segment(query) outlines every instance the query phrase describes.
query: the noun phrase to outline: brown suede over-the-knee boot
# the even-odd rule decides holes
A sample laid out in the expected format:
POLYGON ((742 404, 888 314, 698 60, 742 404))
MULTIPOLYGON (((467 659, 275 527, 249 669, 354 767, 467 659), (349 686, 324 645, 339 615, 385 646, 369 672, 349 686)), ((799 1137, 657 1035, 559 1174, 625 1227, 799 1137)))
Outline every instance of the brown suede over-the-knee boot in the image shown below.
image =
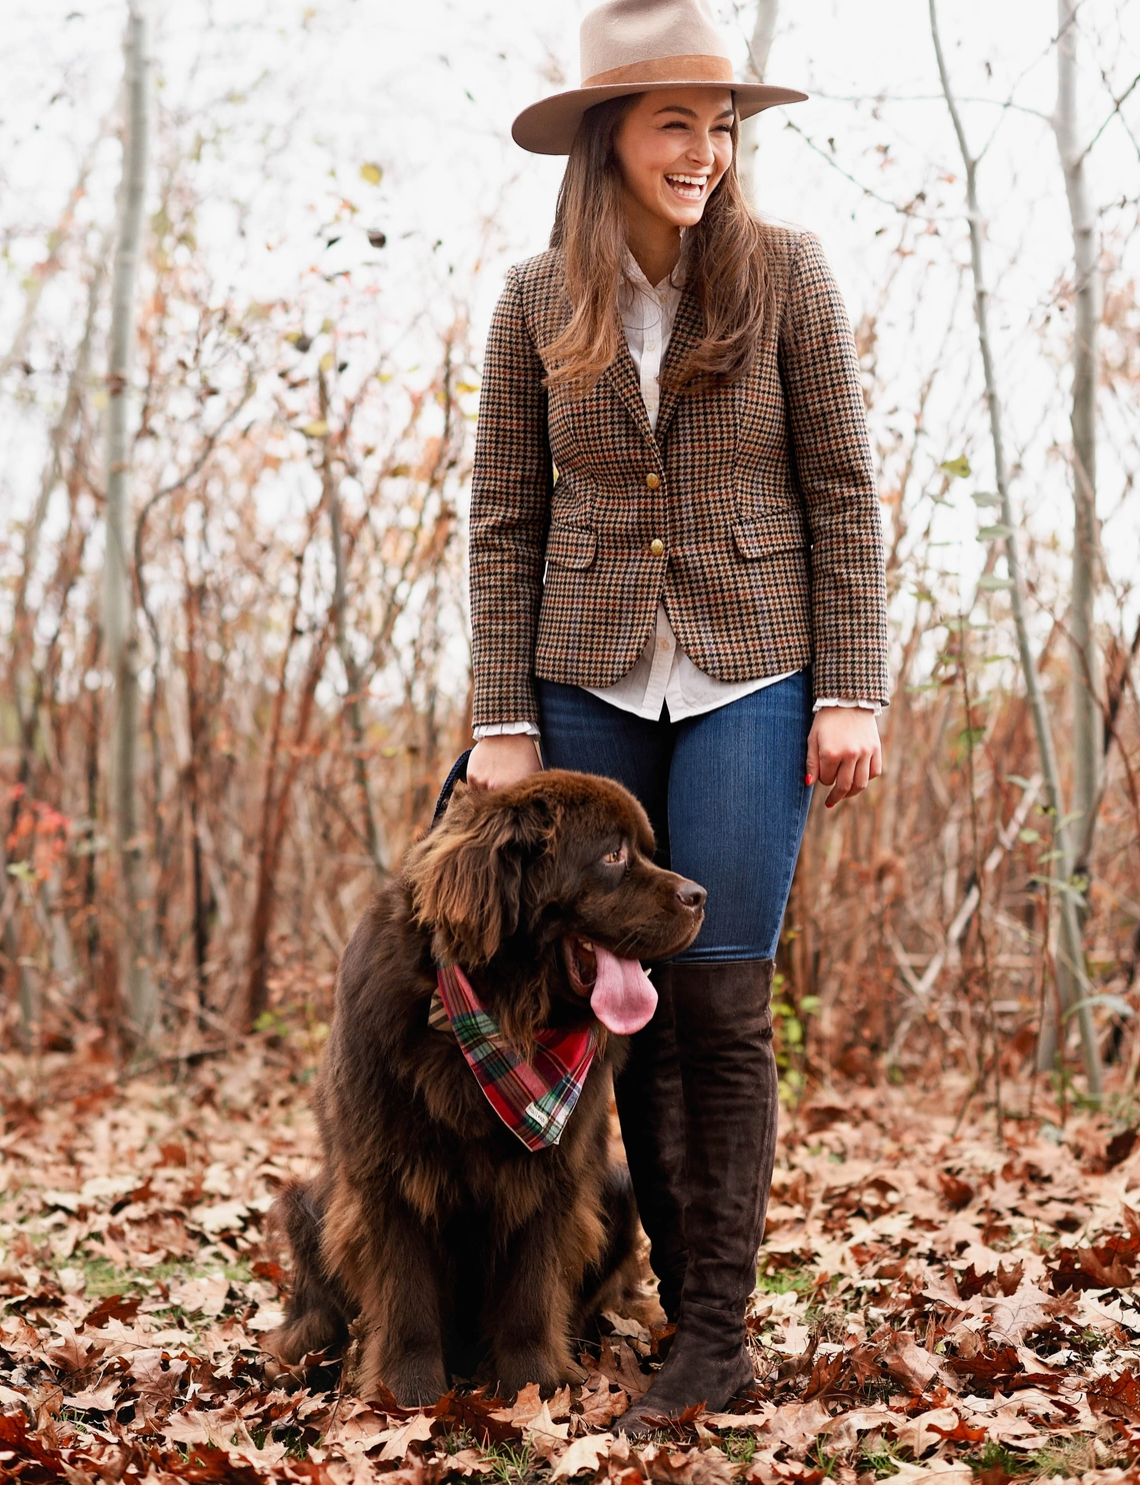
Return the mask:
POLYGON ((718 1410, 754 1379, 745 1339, 745 1306, 755 1284, 756 1257, 762 1235, 775 1152, 778 1110, 778 1084, 773 1052, 770 1006, 773 961, 672 964, 670 972, 676 1044, 684 1103, 687 1256, 677 1330, 667 1359, 642 1400, 615 1424, 628 1434, 651 1433, 656 1418, 673 1417, 697 1403, 718 1410))
POLYGON ((682 1084, 675 1029, 672 981, 676 967, 667 963, 653 967, 652 979, 659 998, 657 1010, 647 1026, 632 1036, 628 1061, 615 1081, 615 1093, 625 1150, 641 1223, 650 1242, 650 1264, 658 1280, 660 1302, 669 1322, 677 1322, 687 1257, 684 1230, 684 1211, 686 1200, 686 1146, 682 1084))

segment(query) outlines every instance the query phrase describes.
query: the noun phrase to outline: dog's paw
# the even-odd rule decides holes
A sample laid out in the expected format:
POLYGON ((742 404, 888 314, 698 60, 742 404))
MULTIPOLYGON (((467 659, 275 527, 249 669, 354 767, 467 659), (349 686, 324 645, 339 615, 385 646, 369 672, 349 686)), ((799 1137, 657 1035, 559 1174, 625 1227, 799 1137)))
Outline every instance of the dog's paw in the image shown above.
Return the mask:
POLYGON ((528 1352, 499 1358, 497 1383, 495 1390, 504 1399, 513 1400, 521 1389, 529 1385, 537 1385, 543 1397, 549 1397, 561 1387, 584 1382, 588 1374, 567 1357, 556 1357, 544 1352, 528 1352))
POLYGON ((427 1360, 383 1365, 362 1370, 354 1384, 355 1391, 364 1399, 374 1399, 389 1394, 401 1408, 422 1408, 436 1403, 449 1387, 445 1371, 438 1364, 427 1360))

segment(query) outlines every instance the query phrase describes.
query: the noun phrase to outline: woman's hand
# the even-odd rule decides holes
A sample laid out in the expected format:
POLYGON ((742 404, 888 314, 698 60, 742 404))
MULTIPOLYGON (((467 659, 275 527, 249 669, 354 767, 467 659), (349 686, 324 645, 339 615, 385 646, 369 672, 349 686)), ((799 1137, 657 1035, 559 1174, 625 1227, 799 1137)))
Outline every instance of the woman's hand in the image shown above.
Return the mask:
POLYGON ((806 770, 806 782, 809 786, 817 782, 832 787, 825 803, 829 809, 845 798, 851 798, 863 791, 870 780, 878 777, 882 771, 882 752, 876 719, 871 711, 865 708, 832 706, 822 708, 816 713, 808 742, 806 770))
POLYGON ((503 734, 484 738, 477 742, 468 761, 466 782, 474 788, 498 789, 517 782, 542 768, 535 739, 527 734, 503 734))

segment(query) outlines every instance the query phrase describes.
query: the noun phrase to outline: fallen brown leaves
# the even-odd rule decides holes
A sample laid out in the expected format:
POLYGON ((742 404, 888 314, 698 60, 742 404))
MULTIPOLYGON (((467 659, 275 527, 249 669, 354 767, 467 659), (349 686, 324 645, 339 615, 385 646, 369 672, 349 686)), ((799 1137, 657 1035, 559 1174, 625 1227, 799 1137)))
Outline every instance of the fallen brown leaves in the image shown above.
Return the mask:
POLYGON ((750 1326, 760 1386, 728 1412, 695 1415, 649 1444, 632 1445, 620 1431, 621 1414, 646 1387, 656 1338, 634 1318, 615 1316, 599 1353, 583 1354, 586 1382, 545 1399, 529 1387, 511 1404, 459 1387, 426 1410, 401 1410, 390 1397, 362 1401, 341 1391, 335 1367, 317 1373, 317 1387, 289 1393, 265 1380, 260 1338, 279 1318, 285 1276, 263 1243, 263 1218, 278 1185, 308 1168, 314 1145, 303 1066, 256 1041, 238 1058, 183 1071, 177 1083, 139 1078, 120 1086, 62 1060, 38 1070, 12 1059, 0 1071, 8 1097, 0 1153, 6 1182, 0 1224, 0 1481, 403 1482, 481 1481, 714 1482, 1133 1480, 1140 1455, 1140 1314, 1132 1290, 1140 1262, 1140 1151, 1104 1121, 1086 1120, 1066 1130, 1016 1120, 1005 1152, 975 1128, 951 1139, 951 1120, 907 1090, 833 1094, 810 1104, 784 1132, 760 1283, 751 1303, 750 1326))

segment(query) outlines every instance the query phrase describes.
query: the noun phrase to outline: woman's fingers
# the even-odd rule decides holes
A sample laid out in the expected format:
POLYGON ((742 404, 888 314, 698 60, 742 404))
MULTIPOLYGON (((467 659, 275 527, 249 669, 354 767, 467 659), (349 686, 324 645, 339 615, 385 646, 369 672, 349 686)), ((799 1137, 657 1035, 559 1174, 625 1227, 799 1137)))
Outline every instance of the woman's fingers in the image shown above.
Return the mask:
POLYGON ((820 755, 817 729, 814 725, 808 737, 805 777, 805 784, 810 787, 820 780, 820 755))
POLYGON ((828 808, 832 808, 851 793, 854 780, 857 760, 857 754, 845 754, 841 759, 834 777, 834 784, 825 802, 828 808))

